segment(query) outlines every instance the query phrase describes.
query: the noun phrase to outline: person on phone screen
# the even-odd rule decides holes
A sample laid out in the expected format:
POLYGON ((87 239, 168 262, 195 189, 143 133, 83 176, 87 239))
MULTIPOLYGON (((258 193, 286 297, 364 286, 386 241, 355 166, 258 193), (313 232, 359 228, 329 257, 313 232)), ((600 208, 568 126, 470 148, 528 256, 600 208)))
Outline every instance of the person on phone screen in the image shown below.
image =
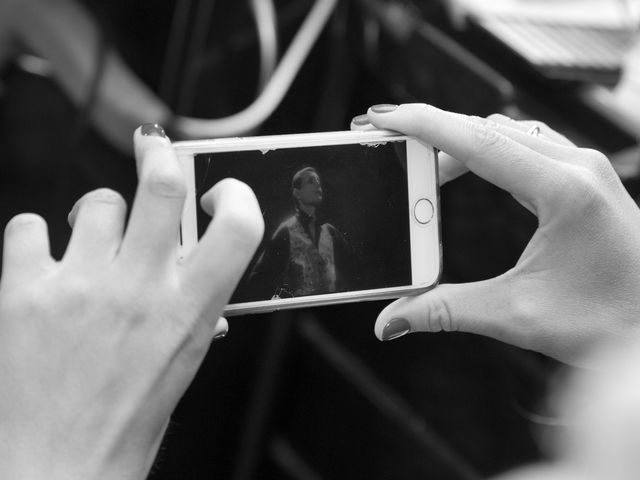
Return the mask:
POLYGON ((267 243, 253 269, 248 281, 248 295, 257 295, 262 298, 293 297, 336 292, 346 290, 351 282, 353 260, 354 256, 344 236, 331 224, 322 220, 318 213, 324 196, 320 174, 311 166, 298 170, 292 177, 292 195, 295 207, 295 213, 279 225, 273 236, 267 243))

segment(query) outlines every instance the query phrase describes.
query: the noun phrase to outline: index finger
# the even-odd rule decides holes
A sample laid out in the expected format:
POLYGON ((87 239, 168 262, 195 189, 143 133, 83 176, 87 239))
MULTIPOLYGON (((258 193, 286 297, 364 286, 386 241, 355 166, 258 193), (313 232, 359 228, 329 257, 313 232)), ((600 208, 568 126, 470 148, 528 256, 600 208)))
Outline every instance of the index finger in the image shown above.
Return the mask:
POLYGON ((225 179, 218 183, 202 197, 202 206, 213 218, 197 246, 182 265, 185 284, 189 286, 190 292, 205 309, 213 309, 210 315, 218 316, 229 299, 259 244, 264 230, 262 215, 255 195, 247 185, 235 179, 225 179))
MULTIPOLYGON (((438 169, 439 185, 441 186, 450 181, 455 179, 469 171, 468 168, 463 164, 448 154, 443 152, 439 152, 438 157, 438 169)), ((371 130, 376 130, 375 126, 371 124, 367 115, 363 114, 353 118, 350 125, 350 129, 362 131, 371 130)))
POLYGON ((178 163, 171 143, 160 126, 153 124, 145 124, 134 132, 134 144, 139 173, 139 182, 125 235, 118 255, 124 263, 142 267, 145 272, 156 272, 175 265, 176 251, 178 240, 180 221, 187 189, 183 173, 178 163))
POLYGON ((425 104, 404 104, 395 108, 391 107, 378 109, 371 107, 367 113, 375 127, 394 130, 417 138, 449 154, 462 163, 472 172, 533 205, 537 205, 548 196, 558 192, 565 181, 566 169, 562 163, 549 158, 501 133, 484 119, 444 111, 425 104))

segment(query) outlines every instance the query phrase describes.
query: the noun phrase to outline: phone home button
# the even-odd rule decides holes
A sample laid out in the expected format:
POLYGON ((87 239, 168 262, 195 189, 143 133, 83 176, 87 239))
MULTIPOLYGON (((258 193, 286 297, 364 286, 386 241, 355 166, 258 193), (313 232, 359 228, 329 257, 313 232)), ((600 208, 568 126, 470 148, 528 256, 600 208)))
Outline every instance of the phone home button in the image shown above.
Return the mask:
POLYGON ((425 225, 429 223, 432 219, 434 214, 434 208, 432 204, 429 200, 425 198, 421 198, 415 203, 413 211, 414 217, 420 225, 425 225))

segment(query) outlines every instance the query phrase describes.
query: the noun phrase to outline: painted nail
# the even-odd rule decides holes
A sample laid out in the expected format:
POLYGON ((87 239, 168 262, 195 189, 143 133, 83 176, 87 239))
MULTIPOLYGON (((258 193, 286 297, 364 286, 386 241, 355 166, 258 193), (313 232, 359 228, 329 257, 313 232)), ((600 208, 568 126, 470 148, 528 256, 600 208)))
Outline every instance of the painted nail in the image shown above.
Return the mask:
POLYGON ((141 126, 141 134, 147 136, 155 136, 167 138, 167 136, 162 126, 154 123, 148 123, 141 126))
POLYGON ((371 110, 375 113, 388 113, 393 111, 397 109, 398 105, 392 104, 379 104, 377 105, 372 105, 371 110))
POLYGON ((409 322, 404 318, 393 318, 387 323, 383 329, 382 334, 382 340, 387 341, 395 339, 405 335, 411 332, 411 326, 409 322))
POLYGON ((78 199, 74 204, 72 208, 69 212, 67 217, 67 221, 70 227, 73 228, 77 215, 81 201, 81 199, 78 199))
POLYGON ((370 124, 368 116, 365 114, 354 117, 351 121, 352 123, 357 126, 364 126, 370 124))
POLYGON ((226 337, 228 332, 229 331, 225 330, 221 332, 220 332, 214 336, 212 340, 215 341, 221 340, 222 339, 226 337))

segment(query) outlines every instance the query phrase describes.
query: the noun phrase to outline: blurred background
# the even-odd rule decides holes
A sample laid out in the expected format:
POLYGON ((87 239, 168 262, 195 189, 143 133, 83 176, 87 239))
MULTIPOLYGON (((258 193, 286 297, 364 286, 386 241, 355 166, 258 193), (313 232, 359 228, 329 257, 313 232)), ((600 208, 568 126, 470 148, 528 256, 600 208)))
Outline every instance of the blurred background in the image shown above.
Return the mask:
MULTIPOLYGON (((61 258, 70 233, 65 217, 78 196, 97 187, 115 188, 130 202, 137 182, 129 138, 137 124, 156 121, 167 126, 173 139, 253 134, 276 134, 348 129, 351 118, 377 103, 427 102, 443 108, 484 116, 498 111, 518 119, 540 119, 580 145, 605 151, 633 197, 640 197, 640 155, 637 146, 640 118, 640 47, 636 47, 640 8, 636 0, 282 0, 136 0, 101 2, 97 0, 0 0, 0 219, 3 225, 17 212, 34 211, 48 219, 54 256, 61 258)), ((554 426, 545 413, 544 397, 560 365, 544 357, 480 337, 457 333, 418 335, 383 344, 373 337, 373 322, 384 303, 376 302, 230 319, 229 338, 213 345, 198 376, 178 407, 151 479, 384 479, 389 478, 478 479, 544 456, 544 433, 554 426)), ((536 225, 536 219, 505 193, 468 174, 441 190, 445 282, 475 281, 502 273, 514 264, 536 225)))

